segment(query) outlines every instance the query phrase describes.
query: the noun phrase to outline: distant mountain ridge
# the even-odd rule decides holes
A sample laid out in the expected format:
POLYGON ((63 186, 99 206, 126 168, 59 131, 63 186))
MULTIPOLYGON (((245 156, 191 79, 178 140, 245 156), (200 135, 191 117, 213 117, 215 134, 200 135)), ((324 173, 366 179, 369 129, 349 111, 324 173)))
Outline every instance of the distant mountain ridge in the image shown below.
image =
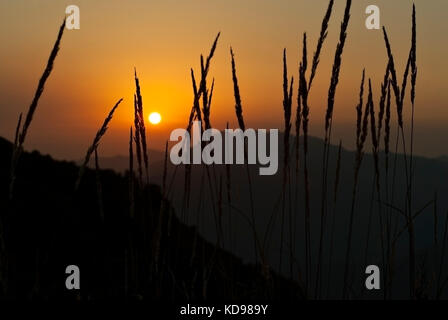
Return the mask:
MULTIPOLYGON (((129 156, 127 155, 103 156, 102 157, 100 153, 98 156, 100 165, 102 169, 110 169, 122 174, 129 170, 129 156)), ((164 156, 163 152, 152 149, 148 150, 150 167, 151 166, 163 160, 164 156)), ((89 167, 94 167, 94 163, 92 159, 89 164, 89 167)), ((76 162, 78 165, 82 163, 84 159, 81 159, 76 162)))

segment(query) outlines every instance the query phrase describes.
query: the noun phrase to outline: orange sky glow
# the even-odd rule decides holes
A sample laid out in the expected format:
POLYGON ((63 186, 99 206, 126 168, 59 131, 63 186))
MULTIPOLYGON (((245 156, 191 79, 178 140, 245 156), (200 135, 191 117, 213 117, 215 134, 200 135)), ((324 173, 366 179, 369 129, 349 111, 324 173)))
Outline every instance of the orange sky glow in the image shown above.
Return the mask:
MULTIPOLYGON (((228 121, 232 127, 237 126, 234 107, 229 48, 234 48, 246 123, 249 128, 283 128, 282 92, 282 50, 287 49, 289 74, 297 78, 299 53, 303 31, 307 31, 309 56, 314 51, 322 19, 328 4, 327 0, 243 0, 156 0, 152 1, 136 0, 123 1, 113 0, 47 0, 35 1, 16 0, 1 2, 0 39, 0 136, 12 140, 19 113, 26 112, 54 41, 66 7, 72 3, 80 7, 82 29, 65 32, 53 72, 48 81, 30 130, 25 147, 47 153, 61 159, 80 159, 107 113, 119 98, 124 98, 100 147, 102 155, 126 155, 129 129, 133 121, 134 66, 140 78, 146 120, 151 112, 159 112, 163 120, 157 127, 148 122, 149 148, 162 149, 172 129, 186 126, 193 99, 190 76, 190 67, 199 75, 200 53, 207 55, 214 38, 220 30, 221 36, 209 75, 216 80, 211 112, 212 126, 222 130, 228 121)), ((342 139, 346 148, 353 148, 355 137, 355 109, 362 69, 366 67, 366 76, 371 77, 376 101, 387 60, 382 31, 365 29, 365 8, 372 3, 381 8, 381 24, 387 26, 400 78, 402 74, 410 47, 412 1, 356 0, 353 4, 337 94, 334 118, 334 141, 342 139)), ((448 4, 446 0, 416 0, 418 36, 418 73, 416 115, 416 153, 429 156, 446 154, 444 141, 448 133, 448 116, 446 83, 448 46, 445 40, 448 29, 445 20, 448 4)), ((345 2, 336 1, 316 78, 310 96, 310 129, 312 135, 322 136, 324 131, 324 115, 333 59, 345 2)), ((405 117, 409 117, 410 105, 405 105, 405 117)))

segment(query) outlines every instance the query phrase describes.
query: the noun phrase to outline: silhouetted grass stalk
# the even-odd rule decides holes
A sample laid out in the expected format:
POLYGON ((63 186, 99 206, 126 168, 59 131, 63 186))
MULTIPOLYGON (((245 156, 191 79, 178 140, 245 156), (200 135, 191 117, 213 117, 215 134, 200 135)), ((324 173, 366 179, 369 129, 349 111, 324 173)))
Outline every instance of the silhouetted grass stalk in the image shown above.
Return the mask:
POLYGON ((369 88, 369 93, 368 100, 365 107, 364 115, 362 115, 363 93, 365 74, 363 70, 360 92, 360 99, 357 108, 357 144, 354 174, 354 180, 352 192, 352 199, 349 224, 349 228, 345 261, 344 273, 343 288, 343 298, 348 298, 348 280, 350 259, 352 239, 352 235, 357 191, 358 177, 364 153, 363 148, 368 132, 368 122, 370 106, 372 99, 372 95, 371 88, 369 88), (363 119, 361 125, 361 118, 363 119))
POLYGON ((135 210, 135 195, 134 174, 134 160, 133 143, 133 139, 134 141, 132 126, 130 128, 129 149, 129 175, 128 179, 129 187, 129 205, 130 203, 129 214, 130 218, 134 218, 135 210))
MULTIPOLYGON (((374 178, 378 200, 378 210, 380 230, 379 235, 380 235, 381 251, 382 262, 383 266, 384 274, 382 278, 383 284, 383 290, 384 298, 386 298, 387 288, 388 267, 386 261, 385 253, 384 236, 384 229, 382 212, 381 207, 381 194, 380 183, 379 160, 378 154, 379 150, 379 145, 378 136, 380 133, 380 131, 376 129, 374 103, 372 98, 370 105, 370 117, 371 129, 372 151, 374 162, 374 178)), ((369 93, 372 91, 371 86, 371 82, 369 78, 369 93)))
MULTIPOLYGON (((411 53, 412 57, 411 62, 411 102, 412 106, 411 113, 411 126, 410 149, 410 154, 409 183, 408 191, 409 195, 409 212, 412 212, 413 204, 412 205, 413 195, 413 157, 414 135, 414 125, 415 103, 415 93, 417 74, 417 69, 416 60, 417 56, 416 41, 416 17, 415 4, 413 4, 412 23, 412 38, 411 53)), ((414 251, 415 241, 414 228, 411 220, 411 224, 409 229, 410 245, 410 250, 414 251)), ((411 259, 413 258, 414 252, 410 258, 411 259)), ((413 295, 411 291, 411 298, 413 295)))
POLYGON ((75 190, 78 190, 79 186, 85 170, 85 168, 89 162, 91 156, 94 151, 98 146, 102 137, 104 136, 108 128, 108 126, 112 118, 115 111, 123 99, 120 99, 114 106, 111 110, 107 117, 105 119, 102 126, 101 127, 98 131, 91 145, 88 149, 83 162, 81 166, 80 167, 77 180, 75 186, 75 190))
POLYGON ((95 162, 95 172, 96 182, 97 198, 99 214, 102 222, 104 222, 104 211, 103 196, 101 180, 100 173, 100 169, 99 165, 97 148, 95 148, 94 156, 95 162))
POLYGON ((412 160, 411 158, 408 171, 405 136, 403 126, 403 120, 402 113, 406 87, 409 70, 411 67, 411 81, 412 85, 411 92, 411 101, 413 105, 411 119, 411 145, 413 145, 414 115, 414 108, 415 88, 417 72, 416 63, 416 29, 415 6, 413 6, 412 25, 412 36, 410 52, 403 78, 401 93, 398 85, 392 52, 386 30, 383 26, 384 37, 390 65, 392 80, 392 86, 394 90, 397 107, 398 121, 399 129, 401 133, 402 139, 405 166, 406 182, 407 187, 406 192, 407 203, 406 204, 406 218, 408 227, 409 241, 409 273, 410 297, 412 300, 415 296, 415 240, 414 225, 412 215, 412 200, 411 196, 412 182, 412 178, 410 177, 412 174, 412 160))
MULTIPOLYGON (((251 223, 253 231, 254 245, 255 250, 254 252, 257 261, 259 254, 263 267, 267 264, 264 256, 263 249, 260 243, 257 233, 254 207, 254 203, 252 182, 249 165, 246 160, 245 164, 246 169, 248 182, 249 186, 249 190, 251 213, 251 223)), ((240 129, 244 132, 246 127, 244 122, 242 105, 240 93, 236 71, 235 59, 234 54, 232 48, 230 48, 231 61, 232 73, 232 77, 234 90, 235 106, 235 111, 238 122, 240 129)), ((247 160, 247 152, 245 147, 245 159, 247 160)))
POLYGON ((447 238, 448 232, 448 212, 447 210, 445 221, 445 225, 444 229, 441 255, 438 275, 436 289, 437 289, 436 294, 436 299, 440 299, 441 295, 443 291, 444 283, 445 285, 446 281, 442 282, 443 271, 444 269, 443 268, 445 260, 445 254, 447 245, 447 241, 448 237, 447 238))
POLYGON ((146 179, 146 184, 149 185, 149 161, 147 145, 146 130, 144 114, 143 109, 143 104, 139 81, 136 70, 134 68, 134 73, 136 89, 136 95, 137 109, 139 124, 139 131, 135 133, 140 135, 141 146, 143 157, 145 169, 146 179))
POLYGON ((319 249, 316 276, 315 297, 319 298, 319 286, 322 258, 323 246, 323 237, 326 217, 327 189, 328 168, 329 162, 329 147, 331 143, 331 138, 333 115, 337 85, 339 81, 340 67, 341 69, 343 51, 347 35, 347 30, 350 18, 351 0, 347 0, 346 3, 344 15, 340 31, 339 40, 336 49, 328 94, 327 107, 325 119, 325 135, 323 156, 322 175, 321 209, 321 219, 320 230, 319 249))
MULTIPOLYGON (((58 35, 55 43, 51 52, 45 69, 40 79, 34 96, 25 118, 25 120, 21 129, 20 134, 16 129, 16 142, 13 149, 12 158, 12 163, 11 168, 10 175, 9 198, 12 199, 13 195, 14 184, 16 175, 16 170, 18 163, 20 157, 23 150, 23 145, 25 141, 27 133, 32 121, 33 117, 38 105, 39 100, 44 90, 45 84, 53 69, 54 63, 58 53, 66 22, 64 17, 64 20, 59 29, 58 35)), ((19 121, 19 127, 22 119, 21 115, 19 121)))
POLYGON ((337 207, 338 193, 339 183, 340 179, 341 161, 342 141, 340 141, 338 150, 338 154, 336 166, 334 187, 333 206, 333 210, 331 228, 330 239, 329 260, 328 267, 327 286, 326 290, 327 300, 329 296, 329 292, 332 276, 333 250, 334 248, 334 238, 336 218, 337 207))
POLYGON ((138 182, 141 187, 143 185, 143 181, 142 179, 143 175, 142 164, 142 150, 140 134, 140 124, 138 108, 137 96, 134 93, 134 125, 135 129, 134 140, 136 149, 136 153, 138 169, 138 182))
POLYGON ((305 77, 307 66, 307 57, 306 34, 305 32, 303 39, 303 50, 302 61, 299 67, 299 76, 301 83, 301 89, 299 94, 302 100, 302 117, 303 143, 304 154, 303 158, 304 174, 304 180, 305 212, 304 217, 305 239, 305 257, 304 261, 305 265, 305 295, 307 298, 309 288, 311 263, 310 240, 310 190, 309 186, 308 157, 308 136, 309 114, 308 97, 307 82, 305 77))
MULTIPOLYGON (((291 123, 292 92, 293 84, 293 77, 288 87, 287 61, 286 54, 286 49, 284 49, 283 54, 283 104, 285 128, 284 131, 284 153, 282 193, 282 205, 281 228, 280 248, 279 255, 279 270, 281 271, 282 267, 283 245, 284 223, 285 218, 286 196, 286 189, 288 188, 289 180, 289 151, 291 123)), ((293 254, 292 233, 292 223, 291 208, 289 205, 289 220, 290 250, 290 276, 292 279, 292 258, 293 254)))
POLYGON ((162 181, 162 185, 161 200, 155 235, 154 255, 155 259, 154 264, 155 262, 155 272, 157 273, 159 269, 160 251, 160 245, 162 236, 162 232, 163 216, 165 210, 166 194, 166 186, 168 159, 168 142, 167 140, 165 147, 164 165, 162 181))

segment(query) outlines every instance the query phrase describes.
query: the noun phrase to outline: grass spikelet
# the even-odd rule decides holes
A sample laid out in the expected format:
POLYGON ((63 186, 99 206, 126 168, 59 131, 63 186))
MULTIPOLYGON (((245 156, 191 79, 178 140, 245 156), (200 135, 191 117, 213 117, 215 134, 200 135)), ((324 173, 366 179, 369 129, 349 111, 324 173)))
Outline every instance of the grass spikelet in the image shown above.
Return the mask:
POLYGON ((215 80, 213 77, 212 81, 212 85, 211 86, 209 98, 208 103, 208 112, 210 112, 210 109, 213 95, 215 80))
MULTIPOLYGON (((296 127, 296 176, 298 176, 299 158, 299 140, 301 123, 302 111, 301 92, 305 90, 309 92, 317 70, 320 60, 320 54, 324 43, 328 33, 328 24, 331 16, 334 0, 330 0, 328 7, 322 22, 320 33, 315 52, 314 52, 312 65, 310 77, 308 85, 301 89, 303 83, 300 75, 302 71, 299 65, 299 80, 297 102, 296 119, 295 123, 296 127)), ((306 52, 306 34, 305 32, 303 43, 303 52, 306 52)), ((306 53, 302 56, 306 59, 306 53)), ((306 62, 304 68, 306 71, 306 62)))
MULTIPOLYGON (((214 41, 205 63, 202 54, 201 57, 201 79, 198 89, 193 69, 189 70, 191 75, 194 99, 187 126, 187 132, 191 134, 191 130, 194 119, 195 119, 201 122, 201 130, 202 128, 202 119, 203 119, 200 106, 200 102, 201 94, 203 97, 203 109, 205 124, 205 128, 211 127, 209 116, 212 92, 211 93, 209 98, 207 99, 206 79, 209 71, 211 59, 213 58, 217 45, 220 34, 219 32, 214 41)), ((182 215, 184 219, 189 206, 191 182, 191 165, 186 163, 185 168, 184 186, 185 190, 183 198, 183 210, 182 215)), ((213 80, 212 90, 215 82, 213 80)))
POLYGON ((334 2, 334 0, 330 0, 326 13, 323 19, 320 34, 320 36, 317 43, 316 51, 314 52, 312 65, 310 77, 308 85, 308 92, 310 89, 317 70, 318 65, 320 61, 319 59, 322 48, 325 40, 327 36, 328 25, 331 15, 334 2))
POLYGON ((363 102, 364 88, 365 74, 365 70, 364 68, 362 75, 359 97, 359 102, 356 108, 357 118, 357 122, 356 141, 356 146, 358 147, 360 143, 360 140, 362 128, 362 117, 363 111, 362 113, 363 102))
MULTIPOLYGON (((375 112, 373 100, 371 97, 368 98, 371 99, 370 104, 369 113, 370 111, 370 117, 371 135, 371 139, 374 152, 375 154, 378 150, 378 146, 377 133, 376 127, 375 112)), ((369 96, 370 96, 372 91, 371 85, 371 81, 369 78, 369 96)))
MULTIPOLYGON (((390 124, 391 114, 390 110, 391 104, 391 81, 387 81, 387 95, 386 104, 385 131, 385 136, 384 140, 385 144, 385 152, 386 158, 389 154, 390 148, 390 124)), ((386 161, 386 170, 388 170, 388 161, 386 161)))
POLYGON ((391 76, 391 82, 392 86, 395 96, 397 108, 397 111, 398 123, 401 129, 403 127, 403 123, 402 110, 400 90, 397 80, 397 75, 393 56, 386 29, 387 28, 383 27, 383 33, 387 52, 389 61, 390 72, 391 76))
POLYGON ((206 93, 207 94, 203 96, 206 97, 208 96, 207 102, 203 104, 203 110, 205 126, 205 129, 209 129, 212 128, 210 118, 210 111, 213 94, 215 79, 214 80, 213 78, 212 83, 210 90, 210 94, 207 90, 206 93))
POLYGON ((241 99, 236 71, 235 61, 234 56, 233 50, 234 49, 230 48, 231 57, 232 71, 232 76, 234 88, 235 108, 237 118, 239 126, 241 130, 245 131, 245 125, 244 121, 243 114, 241 99))
POLYGON ((376 136, 377 136, 378 145, 380 143, 382 126, 383 126, 383 120, 384 118, 386 101, 387 91, 388 82, 390 70, 389 69, 389 64, 388 62, 386 69, 385 75, 382 83, 381 84, 381 93, 379 105, 378 122, 377 128, 378 128, 376 136))
POLYGON ((412 54, 413 52, 411 63, 412 74, 411 75, 411 102, 413 106, 415 102, 415 91, 416 87, 417 71, 417 67, 416 62, 417 58, 416 39, 416 15, 415 4, 413 4, 412 25, 412 54))
POLYGON ((412 48, 411 50, 409 53, 409 54, 406 66, 403 77, 402 82, 400 100, 401 105, 401 109, 403 108, 404 104, 405 93, 406 93, 407 82, 409 75, 410 68, 412 59, 412 48))
POLYGON ((363 116, 362 127, 359 144, 358 150, 358 162, 363 156, 364 152, 363 150, 364 146, 368 133, 369 116, 370 112, 370 102, 372 98, 371 93, 370 91, 369 93, 368 100, 366 104, 363 116))
POLYGON ((414 104, 412 105, 411 126, 411 153, 409 167, 408 171, 408 163, 406 153, 406 144, 403 126, 403 109, 405 93, 409 69, 412 68, 411 73, 411 96, 411 101, 414 102, 415 95, 416 67, 416 29, 415 6, 413 6, 412 23, 412 34, 411 47, 405 70, 403 77, 401 92, 397 82, 397 78, 394 63, 392 52, 386 30, 383 26, 383 32, 390 65, 392 85, 394 90, 397 107, 398 122, 399 128, 401 132, 405 166, 406 182, 407 189, 406 192, 407 202, 406 213, 407 227, 409 235, 409 274, 410 296, 412 300, 415 296, 415 242, 414 225, 412 211, 412 201, 413 167, 413 146, 414 124, 414 104))
POLYGON ((101 127, 94 138, 92 143, 90 147, 88 149, 83 162, 79 170, 78 177, 75 186, 75 190, 78 190, 79 186, 85 170, 85 168, 89 161, 91 156, 94 151, 98 146, 102 137, 104 136, 108 128, 108 126, 113 117, 114 112, 122 101, 122 97, 114 106, 111 110, 108 115, 105 119, 102 126, 101 127))
POLYGON ((144 163, 146 176, 146 184, 149 184, 149 161, 147 145, 146 133, 146 129, 143 108, 143 103, 141 94, 140 85, 136 70, 134 70, 135 81, 136 87, 136 93, 138 110, 139 122, 139 132, 141 141, 141 145, 144 163))
POLYGON ((206 129, 211 128, 209 113, 210 112, 208 102, 212 99, 208 99, 207 85, 207 81, 206 81, 210 67, 210 63, 214 55, 220 35, 220 31, 216 37, 213 43, 209 54, 207 57, 205 64, 204 65, 204 60, 201 54, 201 80, 199 88, 199 95, 198 99, 199 101, 201 94, 203 99, 203 108, 205 125, 206 129))
POLYGON ((216 37, 214 41, 209 54, 206 60, 205 69, 204 67, 205 73, 205 75, 207 75, 209 70, 211 60, 213 57, 216 50, 217 44, 220 36, 220 32, 219 32, 216 37))
POLYGON ((134 139, 136 148, 136 152, 138 169, 139 184, 142 185, 142 174, 143 170, 142 169, 142 155, 140 134, 140 122, 139 118, 138 107, 137 98, 135 94, 134 95, 134 124, 135 130, 134 139))
MULTIPOLYGON (((194 108, 196 114, 196 118, 198 121, 202 122, 202 115, 201 111, 200 106, 199 100, 201 95, 201 91, 198 91, 197 84, 195 78, 193 69, 190 70, 191 75, 193 92, 194 98, 193 108, 194 108)), ((189 128, 191 129, 191 125, 189 128)), ((201 126, 202 126, 202 123, 201 122, 201 126)))
POLYGON ((202 110, 204 117, 204 123, 205 129, 207 129, 211 128, 210 117, 210 115, 208 103, 208 94, 206 78, 203 56, 201 54, 201 88, 200 88, 202 95, 203 102, 203 106, 202 110))
POLYGON ((50 75, 54 65, 55 60, 59 51, 59 48, 65 27, 66 22, 65 19, 59 29, 57 39, 52 50, 46 67, 40 79, 35 95, 29 108, 26 117, 20 134, 18 143, 18 147, 21 148, 25 140, 27 132, 31 123, 40 98, 43 92, 45 84, 47 80, 50 75))
MULTIPOLYGON (((54 63, 56 58, 59 51, 61 41, 65 27, 66 23, 65 17, 64 20, 59 29, 58 35, 52 50, 48 59, 46 67, 40 79, 32 101, 27 112, 23 125, 20 131, 16 130, 15 144, 13 150, 11 163, 12 163, 10 175, 10 188, 9 193, 10 199, 12 198, 15 179, 15 171, 21 154, 28 130, 31 124, 33 117, 38 105, 39 100, 44 90, 45 84, 53 69, 54 63)), ((18 124, 18 128, 20 127, 22 116, 20 115, 20 120, 18 124)))
POLYGON ((328 102, 325 121, 325 130, 328 131, 330 127, 330 123, 332 119, 336 90, 339 79, 339 75, 342 61, 342 55, 347 35, 347 29, 350 18, 351 0, 347 0, 345 10, 343 21, 341 25, 340 35, 335 54, 332 73, 328 95, 328 102))

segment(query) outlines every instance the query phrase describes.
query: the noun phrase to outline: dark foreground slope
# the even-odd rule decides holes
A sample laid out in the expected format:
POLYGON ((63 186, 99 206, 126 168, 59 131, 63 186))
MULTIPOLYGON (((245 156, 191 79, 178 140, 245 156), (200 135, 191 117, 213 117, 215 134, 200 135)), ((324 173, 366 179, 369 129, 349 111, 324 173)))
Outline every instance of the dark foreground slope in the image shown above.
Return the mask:
MULTIPOLYGON (((392 279, 390 285, 393 298, 407 298, 409 293, 409 236, 403 214, 406 202, 406 167, 404 154, 389 154, 389 173, 386 181, 384 152, 379 153, 379 161, 381 197, 376 193, 373 156, 367 147, 359 174, 354 215, 352 250, 349 279, 353 290, 352 298, 374 299, 383 297, 383 290, 365 291, 365 268, 369 265, 382 265, 382 251, 379 213, 391 221, 391 242, 395 240, 395 249, 391 259, 392 279)), ((297 180, 295 169, 295 150, 291 151, 291 189, 288 189, 284 207, 284 221, 282 230, 282 213, 283 145, 283 133, 279 133, 279 168, 276 174, 271 176, 259 176, 258 165, 250 165, 257 233, 264 242, 265 255, 270 266, 286 276, 290 276, 290 229, 293 234, 293 275, 303 283, 305 247, 305 208, 303 152, 301 147, 299 176, 297 180), (293 220, 292 229, 289 222, 290 213, 293 220)), ((444 232, 448 206, 448 163, 440 160, 414 156, 414 183, 412 200, 415 229, 417 280, 422 296, 434 297, 438 288, 448 276, 447 258, 442 265, 444 244, 444 232)), ((331 145, 329 152, 329 160, 326 217, 323 232, 322 267, 322 297, 341 298, 352 197, 355 152, 342 148, 337 199, 334 203, 334 192, 338 146, 331 145)), ((228 200, 226 169, 224 165, 216 165, 210 168, 212 185, 216 182, 215 190, 220 190, 218 182, 222 181, 222 195, 224 206, 222 224, 225 246, 247 262, 254 261, 252 231, 247 218, 251 213, 250 195, 245 165, 230 165, 230 204, 228 200)), ((310 136, 308 148, 311 234, 311 282, 314 290, 321 230, 323 140, 310 136)), ((205 238, 213 242, 216 237, 215 219, 212 213, 213 205, 208 179, 208 174, 204 166, 192 165, 191 208, 185 220, 194 225, 198 225, 205 238)), ((169 176, 175 176, 170 201, 179 213, 183 205, 184 167, 178 168, 172 165, 169 169, 169 176)), ((161 181, 163 162, 153 164, 153 181, 161 181)), ((444 287, 444 298, 448 292, 448 279, 444 287)), ((291 145, 295 146, 295 137, 291 137, 291 145)))
POLYGON ((163 201, 159 188, 154 185, 141 190, 135 185, 134 215, 130 217, 129 178, 110 171, 99 171, 102 195, 99 199, 95 171, 87 170, 79 191, 73 191, 79 167, 72 163, 55 161, 36 152, 24 153, 17 170, 17 178, 12 201, 8 200, 9 173, 12 145, 0 137, 0 210, 2 238, 0 261, 0 296, 4 298, 65 299, 75 298, 88 299, 118 297, 131 299, 198 300, 265 298, 272 299, 296 299, 302 297, 300 288, 296 283, 285 280, 272 272, 267 275, 253 265, 246 265, 237 257, 204 240, 193 227, 189 227, 179 222, 173 209, 167 201, 163 201), (65 268, 69 265, 79 265, 81 276, 81 290, 70 291, 65 288, 65 268), (104 213, 103 218, 100 213, 101 205, 104 213), (160 215, 162 223, 158 223, 160 215))

